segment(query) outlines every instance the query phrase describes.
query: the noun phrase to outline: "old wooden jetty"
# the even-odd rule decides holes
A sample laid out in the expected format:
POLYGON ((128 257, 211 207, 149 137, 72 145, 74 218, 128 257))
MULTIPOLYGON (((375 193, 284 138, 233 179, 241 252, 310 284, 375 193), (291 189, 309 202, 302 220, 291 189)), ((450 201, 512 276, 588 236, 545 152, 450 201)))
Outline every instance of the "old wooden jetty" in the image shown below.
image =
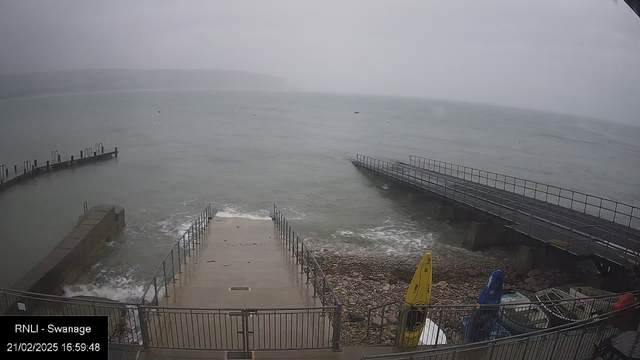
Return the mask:
POLYGON ((112 150, 105 150, 104 146, 100 143, 96 143, 93 148, 88 147, 80 151, 77 158, 72 154, 68 160, 63 161, 61 154, 57 151, 52 151, 49 159, 41 163, 37 159, 24 161, 21 166, 15 164, 12 168, 4 164, 0 164, 0 192, 20 182, 48 172, 72 168, 81 165, 109 159, 118 156, 118 148, 116 147, 112 150))

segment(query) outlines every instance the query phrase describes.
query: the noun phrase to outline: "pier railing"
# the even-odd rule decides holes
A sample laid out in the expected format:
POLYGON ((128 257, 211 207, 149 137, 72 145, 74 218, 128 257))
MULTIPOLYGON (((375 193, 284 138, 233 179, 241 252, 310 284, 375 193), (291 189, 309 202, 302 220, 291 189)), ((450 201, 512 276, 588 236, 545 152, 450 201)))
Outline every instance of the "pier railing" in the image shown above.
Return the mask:
POLYGON ((586 255, 597 254, 603 259, 615 259, 616 263, 633 270, 635 276, 635 267, 639 262, 640 242, 609 229, 590 226, 586 229, 581 223, 572 222, 568 225, 562 224, 556 221, 543 210, 524 205, 509 196, 498 192, 489 194, 485 189, 460 179, 454 179, 429 172, 423 172, 420 168, 385 161, 358 154, 355 163, 374 172, 379 173, 414 187, 431 192, 478 210, 507 222, 512 229, 561 249, 567 250, 577 255, 586 255))
MULTIPOLYGON (((504 303, 497 305, 430 305, 420 308, 425 319, 426 334, 421 345, 439 347, 500 338, 559 326, 595 317, 613 311, 613 305, 624 293, 593 297, 562 300, 536 301, 514 304, 504 303)), ((411 318, 410 309, 404 308, 402 300, 392 302, 369 308, 367 315, 367 331, 362 343, 385 345, 402 346, 407 318, 411 318)), ((640 296, 640 291, 634 291, 633 296, 640 296)))
MULTIPOLYGON (((140 345, 146 348, 159 348, 238 351, 336 348, 340 326, 336 326, 336 306, 309 308, 253 309, 227 309, 181 308, 143 305, 139 303, 124 303, 88 297, 69 298, 0 288, 0 315, 72 315, 107 316, 109 320, 109 342, 128 345, 140 345)), ((606 330, 613 334, 617 331, 609 326, 637 327, 640 312, 628 313, 611 313, 610 304, 617 299, 618 294, 602 297, 581 299, 571 306, 571 301, 559 302, 569 311, 591 311, 591 316, 586 320, 528 333, 503 337, 495 323, 504 325, 502 314, 512 316, 514 323, 530 315, 529 326, 535 325, 537 320, 544 319, 544 315, 531 316, 529 311, 549 302, 494 306, 478 305, 430 305, 425 316, 427 327, 431 331, 426 343, 442 353, 454 353, 467 352, 480 347, 484 349, 497 348, 505 343, 526 342, 528 337, 549 336, 566 330, 587 328, 605 318, 609 319, 606 328, 600 328, 601 334, 606 330), (521 313, 519 318, 507 313, 510 308, 516 308, 521 313), (461 324, 466 316, 467 320, 466 328, 461 324), (469 347, 455 345, 471 343, 469 347)), ((380 325, 370 323, 372 336, 378 331, 396 325, 396 339, 402 339, 406 320, 391 324, 383 321, 380 325)), ((387 308, 388 314, 397 314, 398 319, 411 319, 411 314, 395 313, 387 308)), ((370 318, 377 315, 378 307, 370 310, 370 318)), ((410 356, 416 359, 425 354, 413 352, 410 356)), ((586 340, 575 339, 585 345, 586 340)), ((399 301, 395 309, 400 310, 399 301)))
POLYGON ((118 149, 116 146, 114 150, 105 150, 104 146, 100 143, 96 143, 94 148, 88 147, 80 151, 77 158, 72 154, 68 160, 63 160, 61 156, 57 150, 52 151, 50 159, 43 161, 38 161, 37 159, 24 161, 20 166, 16 164, 12 166, 8 166, 5 164, 0 164, 0 191, 6 187, 27 178, 35 176, 41 173, 72 167, 79 164, 89 163, 114 156, 118 157, 118 149))
POLYGON ((323 306, 340 306, 340 302, 317 260, 313 254, 313 250, 309 248, 290 225, 288 221, 277 206, 274 203, 274 221, 281 240, 296 261, 300 266, 302 274, 306 275, 306 282, 312 284, 313 288, 313 297, 319 297, 323 306))
POLYGON ((314 298, 319 297, 322 305, 327 309, 333 309, 328 315, 332 321, 333 333, 332 343, 335 350, 340 349, 340 339, 342 315, 342 305, 335 293, 328 279, 313 254, 313 250, 310 249, 290 225, 289 222, 277 206, 274 203, 273 214, 273 220, 280 239, 300 267, 300 274, 306 276, 306 284, 312 284, 314 298))
POLYGON ((620 202, 600 197, 539 182, 479 169, 421 157, 410 155, 409 160, 410 165, 479 184, 546 202, 587 214, 606 220, 629 227, 640 229, 640 208, 620 202))
POLYGON ((171 284, 176 283, 176 278, 183 270, 187 263, 187 259, 191 257, 200 249, 203 244, 206 230, 214 214, 211 204, 208 204, 206 208, 198 215, 192 224, 174 244, 153 274, 151 279, 145 287, 140 303, 144 305, 147 304, 159 306, 161 297, 169 297, 173 295, 170 292, 171 284))
POLYGON ((109 342, 127 345, 143 345, 146 332, 141 325, 139 316, 143 314, 138 304, 120 302, 81 296, 72 298, 26 292, 0 288, 0 315, 41 315, 88 316, 108 316, 108 326, 109 342))
POLYGON ((382 355, 365 356, 364 359, 395 360, 443 360, 466 359, 507 360, 517 359, 522 360, 573 360, 589 358, 598 350, 597 346, 605 339, 630 330, 636 330, 640 304, 632 306, 580 321, 559 326, 513 336, 450 346, 435 347, 422 350, 382 355))

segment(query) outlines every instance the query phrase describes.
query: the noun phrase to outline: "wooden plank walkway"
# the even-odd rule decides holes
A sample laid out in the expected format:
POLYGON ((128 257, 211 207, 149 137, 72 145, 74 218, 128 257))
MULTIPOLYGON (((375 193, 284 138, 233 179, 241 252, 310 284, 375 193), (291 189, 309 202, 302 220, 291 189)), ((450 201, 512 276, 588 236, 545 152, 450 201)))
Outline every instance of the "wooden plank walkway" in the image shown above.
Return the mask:
POLYGON ((354 164, 415 187, 444 197, 459 205, 471 208, 504 223, 509 228, 577 256, 584 257, 594 257, 606 263, 626 267, 636 264, 640 247, 640 230, 609 221, 589 214, 580 212, 534 198, 476 183, 450 175, 400 162, 391 162, 359 155, 354 164))

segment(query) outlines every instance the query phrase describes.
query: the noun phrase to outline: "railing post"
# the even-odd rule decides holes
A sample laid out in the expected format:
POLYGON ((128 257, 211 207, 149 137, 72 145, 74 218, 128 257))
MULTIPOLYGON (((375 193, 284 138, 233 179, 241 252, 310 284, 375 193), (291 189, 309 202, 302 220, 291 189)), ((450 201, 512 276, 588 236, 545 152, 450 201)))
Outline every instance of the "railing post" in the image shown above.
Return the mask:
POLYGON ((142 336, 142 340, 144 349, 148 349, 149 347, 149 336, 148 325, 146 319, 145 309, 140 305, 137 305, 138 319, 138 320, 140 324, 140 331, 142 336))
POLYGON ((333 326, 333 351, 340 351, 341 324, 342 304, 338 303, 335 307, 334 313, 333 326))
MULTIPOLYGON (((316 298, 317 294, 316 287, 316 274, 317 272, 316 263, 317 262, 313 261, 313 267, 311 270, 311 276, 313 281, 312 285, 313 289, 313 293, 312 298, 316 298)), ((310 258, 311 254, 309 251, 309 256, 310 258)))
MULTIPOLYGON (((440 309, 439 321, 436 325, 435 329, 440 329, 442 325, 442 320, 444 309, 442 306, 440 309)), ((436 334, 435 344, 434 344, 436 348, 437 348, 439 337, 439 335, 441 331, 438 330, 436 334)))
MULTIPOLYGON (((175 267, 174 256, 174 252, 173 247, 171 251, 172 269, 172 283, 174 283, 176 282, 175 275, 175 267)), ((179 260, 178 258, 178 262, 179 264, 179 260)), ((178 247, 179 249, 179 244, 178 247)))
POLYGON ((326 277, 323 277, 322 291, 321 296, 321 301, 322 305, 326 305, 324 303, 324 298, 326 291, 326 277))
POLYGON ((159 305, 158 294, 157 283, 157 279, 155 273, 153 277, 154 293, 154 298, 156 306, 159 305))
POLYGON ((181 273, 181 265, 180 248, 180 238, 178 241, 177 251, 178 259, 178 273, 181 273))
POLYGON ((588 323, 585 323, 582 334, 580 337, 580 340, 577 347, 573 358, 574 360, 578 358, 578 355, 581 347, 582 341, 585 336, 587 328, 588 323))
POLYGON ((304 254, 305 249, 304 242, 301 247, 301 258, 300 274, 302 275, 304 273, 305 269, 304 254))
POLYGON ((166 275, 166 263, 167 262, 163 261, 163 271, 164 277, 163 275, 164 280, 165 292, 165 297, 169 297, 168 292, 167 282, 166 275))

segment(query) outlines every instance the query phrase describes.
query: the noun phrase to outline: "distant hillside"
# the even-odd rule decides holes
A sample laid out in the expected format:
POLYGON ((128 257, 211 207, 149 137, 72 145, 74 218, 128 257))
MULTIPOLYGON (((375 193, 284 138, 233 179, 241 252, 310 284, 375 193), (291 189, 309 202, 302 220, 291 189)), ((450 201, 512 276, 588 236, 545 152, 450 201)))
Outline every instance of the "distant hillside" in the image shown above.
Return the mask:
POLYGON ((102 69, 100 70, 82 70, 32 73, 9 75, 0 75, 0 98, 13 98, 30 96, 82 92, 149 89, 226 89, 249 90, 285 90, 285 79, 272 76, 248 72, 217 70, 134 70, 102 69))

